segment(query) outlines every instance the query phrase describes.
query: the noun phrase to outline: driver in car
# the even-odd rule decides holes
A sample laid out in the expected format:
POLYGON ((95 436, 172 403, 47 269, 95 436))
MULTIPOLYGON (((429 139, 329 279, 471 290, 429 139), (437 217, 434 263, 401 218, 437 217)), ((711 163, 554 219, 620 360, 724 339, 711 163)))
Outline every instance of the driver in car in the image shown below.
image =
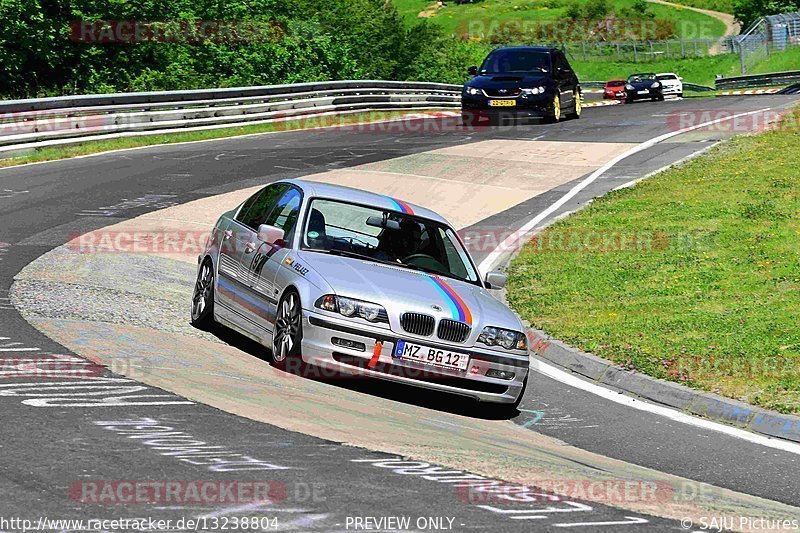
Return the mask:
POLYGON ((385 229, 382 235, 374 257, 380 260, 402 263, 404 259, 418 252, 421 241, 422 232, 418 223, 408 219, 404 219, 400 221, 400 230, 385 229))

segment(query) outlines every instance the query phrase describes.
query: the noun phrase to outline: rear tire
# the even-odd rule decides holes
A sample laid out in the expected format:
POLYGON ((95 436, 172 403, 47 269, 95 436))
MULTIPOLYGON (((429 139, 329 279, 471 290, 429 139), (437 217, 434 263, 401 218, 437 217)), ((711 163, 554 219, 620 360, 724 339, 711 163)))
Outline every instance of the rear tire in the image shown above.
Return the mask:
POLYGON ((209 330, 214 324, 214 291, 215 279, 213 264, 209 258, 206 258, 200 266, 192 298, 191 325, 202 330, 209 330))
POLYGON ((273 329, 272 350, 272 362, 275 367, 286 370, 301 361, 300 353, 303 334, 302 327, 302 309, 299 294, 293 290, 288 290, 281 298, 278 304, 275 324, 273 329))

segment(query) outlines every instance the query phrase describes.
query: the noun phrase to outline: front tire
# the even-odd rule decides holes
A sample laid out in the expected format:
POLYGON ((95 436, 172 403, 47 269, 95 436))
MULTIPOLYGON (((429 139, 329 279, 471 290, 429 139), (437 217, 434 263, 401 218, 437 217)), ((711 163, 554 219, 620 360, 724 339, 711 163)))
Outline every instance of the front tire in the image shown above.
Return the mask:
POLYGON ((557 123, 561 120, 562 116, 561 104, 560 99, 558 92, 555 93, 551 106, 547 115, 545 118, 545 123, 557 123))
POLYGON ((286 369, 292 364, 300 361, 300 352, 303 333, 302 328, 302 309, 299 294, 291 289, 285 293, 281 298, 278 305, 275 325, 273 329, 272 350, 272 361, 275 366, 282 369, 286 369))
POLYGON ((570 119, 580 119, 582 112, 582 97, 580 91, 576 89, 573 95, 573 108, 570 114, 570 119))
POLYGON ((208 330, 214 323, 214 269, 211 260, 207 258, 203 262, 198 271, 198 275, 193 294, 192 301, 191 324, 195 327, 202 330, 208 330))

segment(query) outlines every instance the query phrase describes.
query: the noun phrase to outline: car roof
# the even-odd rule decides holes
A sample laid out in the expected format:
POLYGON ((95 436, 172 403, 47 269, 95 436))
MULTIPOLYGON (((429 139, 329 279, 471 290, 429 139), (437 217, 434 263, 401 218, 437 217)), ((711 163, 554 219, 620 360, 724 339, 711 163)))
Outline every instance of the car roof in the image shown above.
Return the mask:
POLYGON ((612 83, 619 82, 623 83, 627 80, 619 78, 621 79, 612 79, 607 81, 607 83, 612 83))
POLYGON ((439 222, 450 226, 449 222, 436 212, 400 199, 355 188, 333 184, 300 179, 284 180, 284 182, 291 183, 303 190, 307 196, 339 200, 401 212, 407 212, 414 215, 439 222))
POLYGON ((500 47, 493 50, 491 52, 500 51, 512 50, 527 51, 550 52, 556 50, 551 47, 541 46, 511 46, 507 47, 500 47))

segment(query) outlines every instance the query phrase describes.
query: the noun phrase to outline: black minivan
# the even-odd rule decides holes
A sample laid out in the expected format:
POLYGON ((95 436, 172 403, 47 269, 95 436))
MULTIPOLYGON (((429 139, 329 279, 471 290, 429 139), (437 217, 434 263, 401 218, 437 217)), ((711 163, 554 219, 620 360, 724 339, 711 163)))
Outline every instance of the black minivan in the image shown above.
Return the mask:
POLYGON ((521 119, 539 118, 549 122, 559 122, 563 117, 579 118, 582 110, 582 96, 579 81, 563 52, 559 49, 546 47, 507 47, 496 49, 490 52, 480 67, 470 67, 468 73, 474 77, 465 83, 462 93, 462 118, 465 125, 476 125, 486 120, 493 124, 502 124, 521 119))

